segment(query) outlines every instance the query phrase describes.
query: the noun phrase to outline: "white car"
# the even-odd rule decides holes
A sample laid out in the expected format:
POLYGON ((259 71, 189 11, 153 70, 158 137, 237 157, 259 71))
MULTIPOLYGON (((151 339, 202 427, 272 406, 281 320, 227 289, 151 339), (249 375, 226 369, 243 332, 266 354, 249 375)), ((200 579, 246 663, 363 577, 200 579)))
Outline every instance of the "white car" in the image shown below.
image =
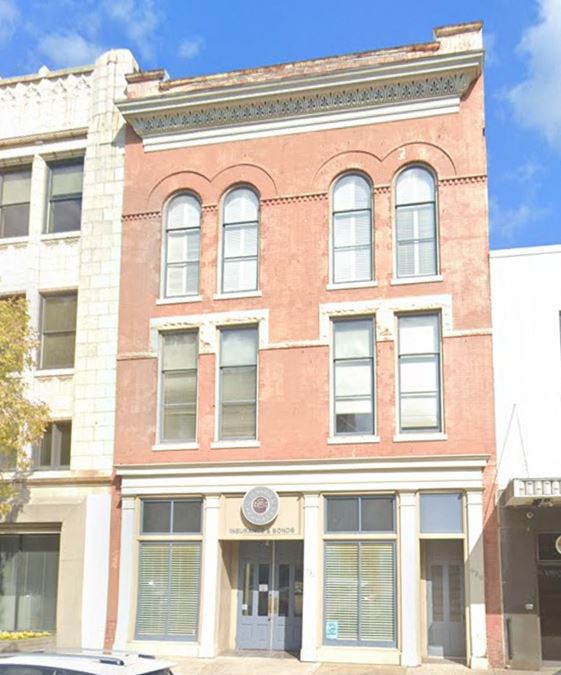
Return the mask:
POLYGON ((171 668, 174 664, 163 660, 157 660, 151 656, 131 653, 80 651, 39 652, 19 653, 0 657, 0 675, 74 675, 78 674, 91 675, 173 675, 171 668))

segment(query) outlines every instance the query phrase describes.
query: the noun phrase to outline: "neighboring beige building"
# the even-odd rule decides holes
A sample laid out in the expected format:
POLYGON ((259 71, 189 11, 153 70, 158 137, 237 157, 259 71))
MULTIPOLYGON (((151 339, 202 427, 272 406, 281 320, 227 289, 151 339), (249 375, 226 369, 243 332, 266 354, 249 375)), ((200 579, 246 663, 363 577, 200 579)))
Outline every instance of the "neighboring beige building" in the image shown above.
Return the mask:
POLYGON ((63 646, 101 647, 103 640, 106 615, 115 405, 115 387, 124 149, 123 121, 112 101, 124 93, 125 75, 137 67, 130 51, 121 50, 104 53, 95 65, 52 72, 43 67, 38 74, 0 80, 0 295, 26 295, 33 326, 41 338, 34 371, 28 374, 30 392, 50 406, 52 422, 40 448, 33 448, 34 470, 27 481, 22 502, 8 523, 0 527, 0 560, 4 584, 0 598, 0 629, 44 629, 55 633, 63 646))

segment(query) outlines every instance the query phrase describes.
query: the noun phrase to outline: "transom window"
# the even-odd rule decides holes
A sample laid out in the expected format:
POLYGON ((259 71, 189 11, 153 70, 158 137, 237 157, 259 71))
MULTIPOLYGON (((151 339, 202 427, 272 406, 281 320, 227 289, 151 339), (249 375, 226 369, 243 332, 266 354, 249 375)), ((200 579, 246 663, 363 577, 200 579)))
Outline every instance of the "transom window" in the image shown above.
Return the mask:
POLYGON ((398 177, 396 184, 396 251, 397 277, 404 277, 433 275, 437 274, 437 238, 435 182, 433 174, 427 169, 420 166, 415 166, 404 170, 398 177))
POLYGON ((50 173, 49 188, 49 208, 47 226, 47 233, 58 233, 79 230, 81 226, 82 194, 83 186, 83 159, 75 160, 49 164, 50 173))
POLYGON ((74 364, 76 329, 77 294, 75 293, 56 295, 50 295, 42 297, 41 346, 41 368, 45 369, 64 368, 72 368, 74 364))
POLYGON ((59 421, 49 424, 41 443, 33 448, 33 466, 37 469, 46 469, 67 468, 70 466, 71 444, 71 432, 72 426, 71 421, 59 421))
POLYGON ((172 333, 163 335, 161 383, 161 440, 165 442, 174 441, 194 441, 196 437, 197 364, 198 358, 198 335, 195 331, 194 332, 172 333))
POLYGON ((169 297, 198 294, 199 284, 200 234, 201 206, 199 200, 192 194, 182 194, 173 198, 169 203, 166 210, 165 253, 165 283, 164 296, 169 297))
POLYGON ((220 439, 256 439, 257 398, 257 359, 258 333, 256 327, 221 329, 220 371, 220 439))
POLYGON ((400 432, 440 432, 442 427, 441 397, 440 318, 439 314, 423 314, 398 317, 399 335, 399 422, 400 432))
POLYGON ((172 500, 143 500, 141 533, 146 534, 172 534, 201 533, 201 499, 174 499, 172 500))
POLYGON ((373 271, 372 258, 372 191, 370 183, 363 177, 357 174, 348 174, 338 179, 333 189, 333 218, 332 225, 333 247, 333 283, 348 283, 371 280, 373 271))
POLYGON ((463 534, 463 501, 461 493, 423 493, 420 497, 420 503, 421 525, 420 530, 422 534, 463 534))
POLYGON ((259 211, 259 200, 255 192, 251 189, 243 187, 235 189, 229 192, 224 199, 223 212, 223 248, 222 293, 228 293, 250 291, 258 289, 259 211))
POLYGON ((28 235, 29 229, 30 192, 31 178, 31 170, 29 168, 21 170, 7 171, 0 174, 0 237, 15 237, 28 235))
POLYGON ((334 428, 335 434, 374 434, 374 356, 373 321, 371 317, 366 319, 341 320, 333 322, 334 342, 334 428))
POLYGON ((395 532, 395 499, 391 496, 334 496, 326 498, 326 532, 330 533, 395 532))

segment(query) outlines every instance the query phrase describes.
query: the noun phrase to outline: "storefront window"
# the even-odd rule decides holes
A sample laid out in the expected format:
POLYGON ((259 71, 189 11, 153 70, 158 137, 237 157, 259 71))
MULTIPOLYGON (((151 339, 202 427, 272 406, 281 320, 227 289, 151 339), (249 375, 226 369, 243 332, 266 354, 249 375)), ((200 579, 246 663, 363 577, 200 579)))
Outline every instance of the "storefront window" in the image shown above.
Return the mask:
POLYGON ((59 553, 59 534, 54 534, 30 535, 0 535, 0 630, 13 631, 32 630, 54 632, 56 625, 56 604, 58 581, 59 553))
POLYGON ((324 554, 324 643, 335 645, 350 644, 357 645, 391 647, 396 645, 396 582, 395 559, 395 498, 387 496, 346 496, 326 498, 326 536, 324 554), (385 538, 380 540, 380 533, 386 534, 385 538), (340 538, 344 532, 345 540, 340 538))
POLYGON ((195 640, 197 636, 199 607, 201 567, 201 500, 148 500, 143 502, 139 554, 139 578, 136 633, 137 639, 164 639, 195 640), (165 539, 173 536, 172 540, 165 539))

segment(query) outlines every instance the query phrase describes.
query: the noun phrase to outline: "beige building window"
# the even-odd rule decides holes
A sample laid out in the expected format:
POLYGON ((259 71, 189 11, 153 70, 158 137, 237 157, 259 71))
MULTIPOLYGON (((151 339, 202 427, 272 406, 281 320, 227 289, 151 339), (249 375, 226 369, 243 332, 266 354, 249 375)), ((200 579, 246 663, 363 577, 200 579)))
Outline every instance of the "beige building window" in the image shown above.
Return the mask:
POLYGON ((0 174, 0 238, 27 236, 29 231, 30 188, 31 182, 31 170, 27 168, 22 170, 4 172, 0 174))
POLYGON ((49 164, 49 198, 47 228, 47 233, 59 233, 80 230, 81 226, 82 195, 83 181, 83 159, 49 164))
POLYGON ((35 469, 51 469, 68 468, 70 464, 71 443, 72 425, 71 421, 58 421, 49 424, 41 443, 33 448, 33 465, 35 469))
POLYGON ((77 292, 58 295, 48 295, 42 297, 41 327, 41 353, 40 368, 45 369, 70 368, 74 366, 76 331, 77 292))

